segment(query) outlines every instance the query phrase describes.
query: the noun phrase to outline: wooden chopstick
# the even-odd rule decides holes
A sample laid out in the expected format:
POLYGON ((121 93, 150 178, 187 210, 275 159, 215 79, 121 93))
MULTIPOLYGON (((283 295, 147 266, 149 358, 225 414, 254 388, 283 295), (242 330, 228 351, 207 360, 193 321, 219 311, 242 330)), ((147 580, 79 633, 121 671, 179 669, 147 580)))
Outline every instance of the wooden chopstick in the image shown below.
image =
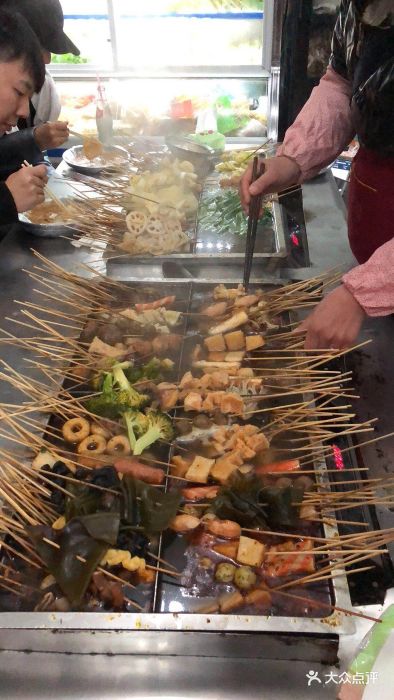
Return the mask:
POLYGON ((69 128, 68 130, 70 135, 71 134, 83 140, 84 140, 89 137, 80 133, 69 128))
POLYGON ((278 192, 277 197, 278 199, 289 194, 292 194, 299 191, 303 191, 301 185, 297 184, 296 184, 278 192))
MULTIPOLYGON (((49 187, 50 186, 46 185, 44 187, 44 191, 46 195, 56 203, 59 208, 63 209, 67 209, 66 205, 57 197, 49 187)), ((21 167, 34 167, 26 160, 24 160, 21 167)))
POLYGON ((249 160, 253 156, 263 149, 268 145, 271 144, 271 149, 273 145, 272 141, 272 137, 265 142, 265 143, 260 145, 249 154, 246 158, 241 161, 241 165, 249 160))
MULTIPOLYGON (((258 194, 251 197, 249 208, 248 226, 247 231, 245 249, 245 259, 244 266, 243 285, 246 292, 249 284, 254 252, 256 235, 262 198, 262 194, 258 194)), ((258 155, 253 158, 252 178, 251 182, 255 182, 258 178, 262 176, 265 171, 265 167, 264 163, 260 163, 260 167, 258 164, 258 155)))

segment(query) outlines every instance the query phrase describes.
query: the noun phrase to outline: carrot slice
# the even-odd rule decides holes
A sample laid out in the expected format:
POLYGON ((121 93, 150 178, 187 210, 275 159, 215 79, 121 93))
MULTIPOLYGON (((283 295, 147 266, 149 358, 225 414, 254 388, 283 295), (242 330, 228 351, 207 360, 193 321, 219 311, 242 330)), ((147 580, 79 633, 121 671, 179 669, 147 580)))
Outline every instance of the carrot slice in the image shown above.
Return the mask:
POLYGON ((285 472, 289 472, 294 471, 300 469, 300 463, 298 459, 294 459, 292 460, 286 460, 263 465, 256 467, 255 472, 258 474, 276 473, 285 472))

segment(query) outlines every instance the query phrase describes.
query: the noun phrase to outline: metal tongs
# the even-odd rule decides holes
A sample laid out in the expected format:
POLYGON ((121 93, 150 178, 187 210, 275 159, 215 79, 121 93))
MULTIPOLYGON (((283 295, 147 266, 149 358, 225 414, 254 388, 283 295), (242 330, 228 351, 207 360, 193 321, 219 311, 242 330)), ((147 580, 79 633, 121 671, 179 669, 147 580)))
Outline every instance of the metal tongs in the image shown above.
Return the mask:
MULTIPOLYGON (((253 259, 256 235, 262 199, 262 193, 251 197, 249 208, 248 225, 246 238, 244 267, 243 284, 245 291, 248 289, 253 259)), ((255 156, 253 160, 252 178, 251 182, 253 182, 263 175, 265 171, 265 165, 261 161, 259 166, 259 156, 255 156)))

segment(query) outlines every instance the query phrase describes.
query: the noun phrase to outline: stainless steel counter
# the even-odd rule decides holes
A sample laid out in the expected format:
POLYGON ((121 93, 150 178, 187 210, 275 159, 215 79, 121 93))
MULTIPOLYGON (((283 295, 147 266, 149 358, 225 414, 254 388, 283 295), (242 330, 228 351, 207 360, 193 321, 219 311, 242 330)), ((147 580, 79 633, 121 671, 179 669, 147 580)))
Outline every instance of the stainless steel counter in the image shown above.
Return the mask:
MULTIPOLYGON (((170 655, 162 657, 130 656, 44 654, 2 651, 0 655, 0 698, 87 698, 160 697, 173 698, 194 697, 215 698, 230 697, 273 698, 277 700, 302 697, 335 697, 336 686, 322 685, 307 688, 305 674, 313 668, 323 676, 329 669, 314 662, 285 662, 250 659, 226 659, 190 656, 179 659, 170 655)), ((304 204, 311 268, 272 270, 272 274, 290 279, 307 278, 336 265, 350 267, 354 262, 347 244, 345 210, 330 172, 304 186, 304 204)), ((33 248, 69 270, 77 271, 79 263, 93 263, 104 272, 97 253, 84 248, 76 249, 65 239, 34 239, 14 228, 0 244, 0 326, 15 330, 15 326, 4 320, 6 316, 18 313, 12 303, 14 299, 30 299, 34 285, 21 269, 30 269, 38 263, 31 252, 33 248)), ((393 429, 394 378, 392 371, 392 351, 394 336, 394 319, 387 318, 367 321, 363 334, 373 336, 374 343, 354 357, 358 392, 362 396, 356 407, 360 418, 377 415, 380 419, 378 431, 382 434, 393 429)), ((370 467, 371 476, 393 473, 394 439, 361 451, 364 462, 370 467)), ((347 662, 370 623, 357 620, 357 633, 348 638, 340 656, 343 669, 347 662)), ((26 371, 23 351, 10 346, 1 346, 0 356, 15 367, 26 371)), ((394 526, 394 514, 386 508, 378 513, 382 527, 394 526)), ((162 267, 152 263, 150 271, 140 269, 139 276, 163 277, 162 267)), ((12 391, 1 386, 1 399, 4 403, 16 401, 12 391)), ((232 281, 240 280, 241 272, 234 268, 229 276, 232 281)), ((114 266, 106 272, 115 277, 125 272, 114 266)))

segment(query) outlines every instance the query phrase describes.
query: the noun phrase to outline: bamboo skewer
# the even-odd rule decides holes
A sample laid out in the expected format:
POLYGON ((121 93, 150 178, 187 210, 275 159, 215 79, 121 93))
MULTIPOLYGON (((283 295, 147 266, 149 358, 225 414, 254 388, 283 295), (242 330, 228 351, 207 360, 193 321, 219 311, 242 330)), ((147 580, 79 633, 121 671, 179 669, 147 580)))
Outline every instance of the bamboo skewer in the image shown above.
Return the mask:
MULTIPOLYGON (((383 621, 379 618, 376 618, 353 610, 349 610, 336 605, 326 603, 318 601, 302 596, 294 594, 286 593, 283 591, 279 591, 274 589, 276 594, 282 595, 292 599, 301 601, 313 606, 321 608, 321 607, 343 613, 343 614, 362 618, 373 622, 377 622, 381 623, 383 621)), ((362 570, 368 569, 371 567, 366 567, 368 568, 362 570)))
MULTIPOLYGON (((108 310, 107 301, 113 300, 112 290, 116 290, 116 284, 107 287, 104 296, 100 288, 91 288, 91 283, 83 282, 79 287, 74 275, 64 273, 55 265, 50 264, 50 284, 46 275, 48 267, 44 258, 44 267, 33 273, 37 281, 52 293, 59 293, 62 303, 68 310, 65 318, 55 313, 47 320, 39 318, 40 308, 26 307, 24 315, 33 323, 22 321, 20 325, 42 332, 44 338, 37 337, 36 348, 48 358, 55 348, 62 362, 73 361, 76 353, 82 366, 87 366, 82 361, 84 349, 78 341, 68 338, 64 349, 59 345, 66 341, 58 329, 64 328, 68 331, 81 331, 86 313, 82 299, 98 311, 104 309, 108 310), (71 308, 80 311, 81 325, 75 325, 74 316, 70 315, 71 308)), ((275 433, 294 430, 300 436, 303 432, 310 437, 305 447, 286 449, 302 452, 301 460, 315 459, 329 452, 331 448, 320 448, 321 442, 338 435, 353 434, 372 429, 373 420, 362 423, 351 423, 352 415, 339 412, 333 407, 331 416, 321 411, 319 405, 316 409, 309 400, 277 407, 272 414, 275 418, 269 425, 275 426, 275 433), (316 420, 311 419, 315 411, 316 420)), ((300 387, 285 392, 280 388, 260 398, 275 399, 282 396, 297 396, 305 391, 320 394, 329 407, 334 398, 349 396, 343 390, 343 383, 351 380, 338 372, 314 369, 316 363, 330 361, 336 354, 319 351, 303 354, 302 350, 287 348, 269 348, 262 356, 262 361, 275 361, 279 355, 281 361, 293 363, 281 369, 282 374, 287 371, 300 382, 300 387), (309 355, 305 367, 305 355, 309 355)), ((74 409, 78 415, 87 415, 81 402, 61 391, 60 397, 45 396, 39 385, 33 385, 34 400, 24 407, 16 424, 16 412, 7 421, 8 428, 16 431, 15 444, 25 445, 32 439, 34 445, 50 445, 31 432, 40 428, 34 418, 28 418, 27 414, 39 405, 47 411, 62 410, 64 415, 74 409)), ((323 288, 329 284, 330 276, 322 276, 313 282, 302 282, 286 292, 286 300, 274 292, 270 298, 272 313, 279 313, 287 307, 305 307, 316 302, 323 288), (313 284, 320 285, 320 289, 311 292, 313 284)), ((350 503, 354 508, 359 495, 354 488, 353 492, 344 492, 333 498, 325 498, 314 493, 305 495, 305 503, 315 504, 323 511, 340 509, 350 503)), ((355 539, 344 544, 347 558, 362 554, 382 553, 383 549, 376 549, 375 540, 360 540, 359 545, 355 539)), ((324 546, 316 547, 316 555, 343 556, 343 549, 335 549, 336 543, 323 538, 324 546)), ((54 395, 58 389, 53 371, 41 363, 41 368, 46 376, 53 384, 54 395)), ((373 489, 363 488, 364 501, 376 500, 373 489)), ((22 470, 23 479, 33 485, 34 480, 29 468, 22 470)), ((20 385, 29 396, 30 387, 15 377, 11 380, 20 385)), ((173 576, 181 574, 162 567, 150 567, 173 576)), ((298 469, 296 475, 305 473, 318 474, 326 471, 298 469)), ((33 500, 28 509, 29 514, 39 512, 33 500)), ((168 478, 188 483, 189 480, 169 474, 168 478)), ((170 467, 169 463, 151 459, 155 463, 170 467)), ((53 476, 45 469, 40 471, 40 475, 53 476)), ((66 454, 68 450, 56 449, 56 453, 66 454)), ((65 482, 79 481, 71 477, 66 477, 65 482)), ((33 349, 33 342, 25 341, 29 349, 33 349)), ((51 429, 47 436, 55 437, 56 433, 51 429)), ((263 372, 270 377, 271 367, 263 372)), ((24 509, 20 519, 26 521, 24 509)), ((289 335, 288 340, 292 343, 294 336, 289 335)), ((86 364, 91 360, 86 352, 86 364)), ((290 439, 301 441, 301 436, 290 439)), ((26 485, 20 484, 26 494, 26 485)), ((10 437, 4 429, 3 435, 10 437)), ((325 576, 321 569, 319 576, 325 576)), ((50 293, 45 297, 51 299, 50 293)))

